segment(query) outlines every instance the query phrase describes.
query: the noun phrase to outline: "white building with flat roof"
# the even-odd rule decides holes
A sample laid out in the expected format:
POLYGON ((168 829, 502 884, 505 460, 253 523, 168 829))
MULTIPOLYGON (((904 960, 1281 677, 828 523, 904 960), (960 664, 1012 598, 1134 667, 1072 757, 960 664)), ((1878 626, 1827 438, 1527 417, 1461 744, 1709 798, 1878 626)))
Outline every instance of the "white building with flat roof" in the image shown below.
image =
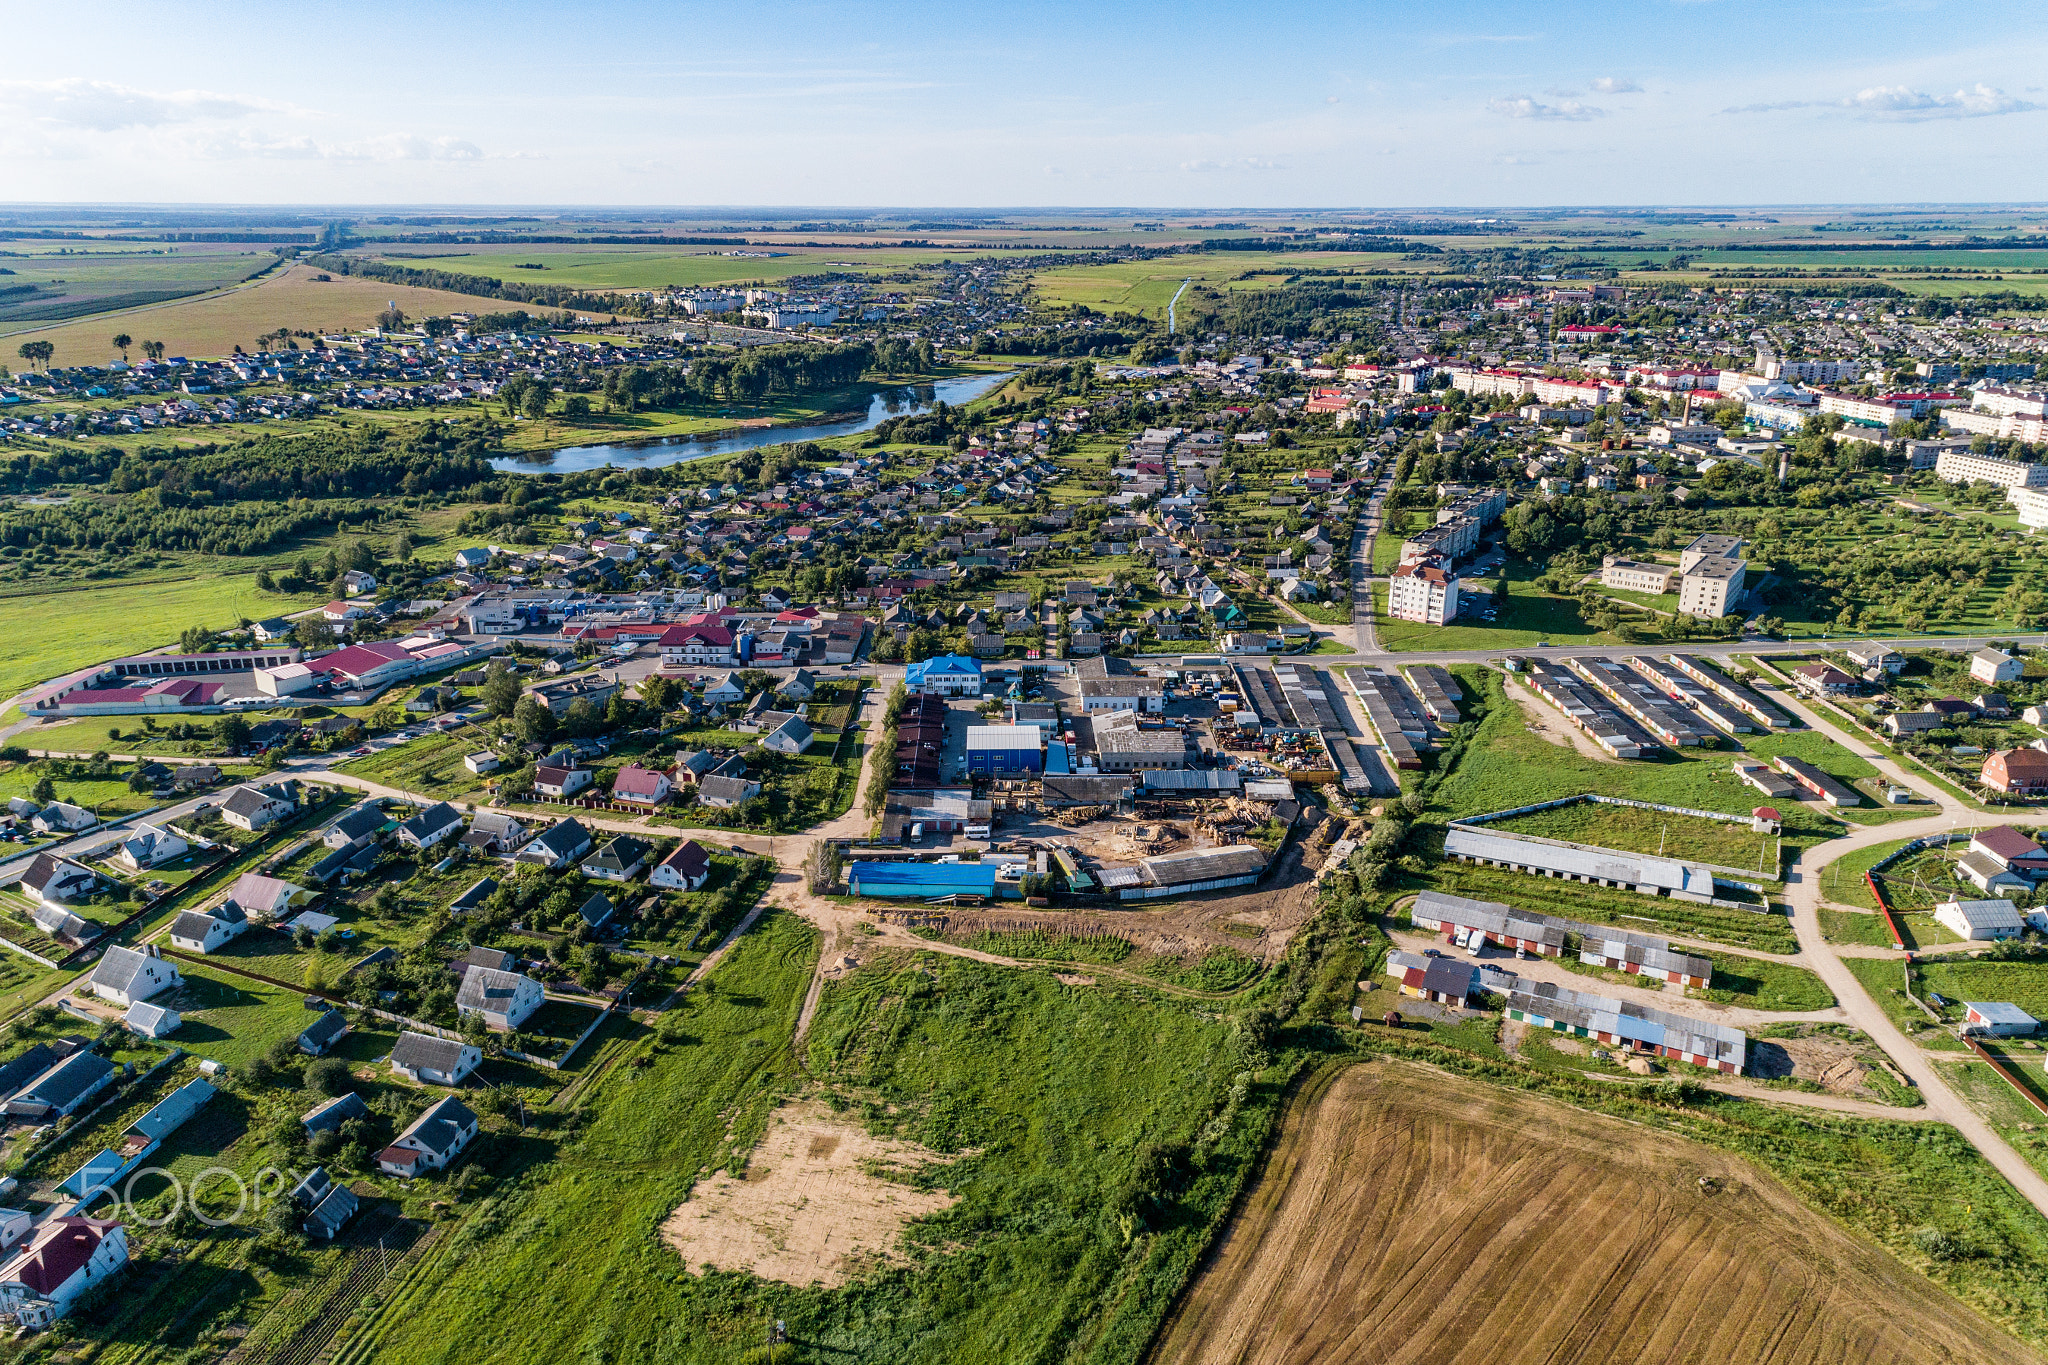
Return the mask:
POLYGON ((1939 453, 1934 468, 1938 477, 1950 483, 1986 482, 2010 489, 2048 487, 2048 465, 2027 463, 1990 456, 1973 454, 1966 450, 1944 450, 1939 453))

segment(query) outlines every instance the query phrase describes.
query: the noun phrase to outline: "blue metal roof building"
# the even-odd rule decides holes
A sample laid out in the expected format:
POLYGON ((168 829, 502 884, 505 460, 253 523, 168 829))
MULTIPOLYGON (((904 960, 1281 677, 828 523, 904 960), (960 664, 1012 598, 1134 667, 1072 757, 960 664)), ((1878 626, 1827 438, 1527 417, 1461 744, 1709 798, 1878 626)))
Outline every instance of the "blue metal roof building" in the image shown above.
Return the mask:
POLYGON ((911 663, 906 669, 905 684, 910 691, 930 695, 959 696, 980 696, 983 683, 981 664, 969 656, 943 655, 911 663))
POLYGON ((978 895, 992 897, 997 895, 996 866, 992 863, 934 863, 857 861, 850 865, 848 877, 850 890, 854 895, 887 898, 931 899, 953 895, 978 895))

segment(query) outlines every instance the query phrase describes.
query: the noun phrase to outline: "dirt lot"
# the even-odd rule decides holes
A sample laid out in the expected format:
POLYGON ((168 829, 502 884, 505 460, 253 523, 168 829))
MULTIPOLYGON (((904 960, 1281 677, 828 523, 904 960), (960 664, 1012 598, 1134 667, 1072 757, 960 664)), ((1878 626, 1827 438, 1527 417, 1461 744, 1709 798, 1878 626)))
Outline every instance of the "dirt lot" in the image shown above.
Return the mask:
POLYGON ((948 1207, 954 1200, 946 1193, 921 1191, 870 1172, 907 1172, 941 1157, 915 1145, 872 1137, 857 1122, 837 1116, 820 1103, 804 1100, 779 1109, 740 1179, 722 1172, 703 1181, 661 1226, 662 1237, 694 1274, 707 1263, 721 1270, 743 1270, 791 1285, 837 1287, 865 1267, 904 1262, 895 1245, 905 1223, 948 1207))
POLYGON ((1520 682, 1511 677, 1506 680, 1506 691, 1522 710, 1532 732, 1550 743, 1574 749, 1583 756, 1597 761, 1614 763, 1621 761, 1605 751, 1588 736, 1520 682))
POLYGON ((1766 1079, 1783 1078, 1810 1081, 1837 1095, 1875 1100, 1881 1096, 1868 1080, 1872 1073, 1890 1069, 1883 1053, 1862 1033, 1847 1039, 1814 1025, 1805 1025, 1803 1035, 1762 1038, 1752 1041, 1748 1062, 1749 1073, 1766 1079))
POLYGON ((1675 1365, 1812 1365, 2035 1361, 2039 1359, 1916 1274, 1812 1212, 1775 1181, 1730 1154, 1535 1098, 1497 1091, 1407 1063, 1377 1062, 1332 1073, 1298 1099, 1259 1185, 1182 1303, 1152 1357, 1158 1364, 1519 1365, 1675 1365), (1701 1176, 1718 1181, 1718 1193, 1702 1192, 1701 1176))
MULTIPOLYGON (((1280 864, 1258 887, 1092 909, 1074 908, 1040 912, 1009 901, 985 911, 957 909, 908 911, 924 926, 940 930, 947 938, 964 942, 983 930, 1007 933, 1041 928, 1050 933, 1083 937, 1108 933, 1128 939, 1138 955, 1200 956, 1210 948, 1228 947, 1269 962, 1279 959, 1292 936, 1313 914, 1313 871, 1304 863, 1303 846, 1316 843, 1313 824, 1321 818, 1320 808, 1310 807, 1303 815, 1304 822, 1283 852, 1280 864)), ((1075 833, 1047 824, 1043 837, 1066 840, 1075 833)), ((1149 826, 1188 830, 1188 821, 1151 822, 1149 826)), ((1110 822, 1096 823, 1106 839, 1113 837, 1110 822)))

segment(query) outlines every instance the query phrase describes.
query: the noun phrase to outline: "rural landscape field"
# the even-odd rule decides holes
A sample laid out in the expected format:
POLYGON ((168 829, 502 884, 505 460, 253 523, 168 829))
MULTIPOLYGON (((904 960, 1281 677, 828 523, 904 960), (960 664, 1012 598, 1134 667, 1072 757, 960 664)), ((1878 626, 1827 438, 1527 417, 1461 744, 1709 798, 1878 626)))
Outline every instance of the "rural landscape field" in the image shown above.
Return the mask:
POLYGON ((2011 1365, 2048 1361, 2048 215, 2027 154, 2048 122, 2040 14, 2019 2, 1808 5, 1768 30, 1729 5, 1333 7, 1299 15, 1175 6, 634 7, 610 0, 469 12, 372 0, 313 25, 262 9, 13 7, 0 102, 0 1365, 2011 1365))

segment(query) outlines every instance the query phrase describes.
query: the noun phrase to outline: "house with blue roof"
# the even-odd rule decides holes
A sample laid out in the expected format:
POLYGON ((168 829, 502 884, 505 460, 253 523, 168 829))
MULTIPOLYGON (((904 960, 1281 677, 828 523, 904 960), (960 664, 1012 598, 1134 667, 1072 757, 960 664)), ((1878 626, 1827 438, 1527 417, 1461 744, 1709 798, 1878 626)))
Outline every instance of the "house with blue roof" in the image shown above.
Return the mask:
POLYGON ((908 690, 922 695, 979 697, 982 693, 983 677, 980 662, 971 657, 948 654, 914 662, 906 668, 905 683, 908 690))

